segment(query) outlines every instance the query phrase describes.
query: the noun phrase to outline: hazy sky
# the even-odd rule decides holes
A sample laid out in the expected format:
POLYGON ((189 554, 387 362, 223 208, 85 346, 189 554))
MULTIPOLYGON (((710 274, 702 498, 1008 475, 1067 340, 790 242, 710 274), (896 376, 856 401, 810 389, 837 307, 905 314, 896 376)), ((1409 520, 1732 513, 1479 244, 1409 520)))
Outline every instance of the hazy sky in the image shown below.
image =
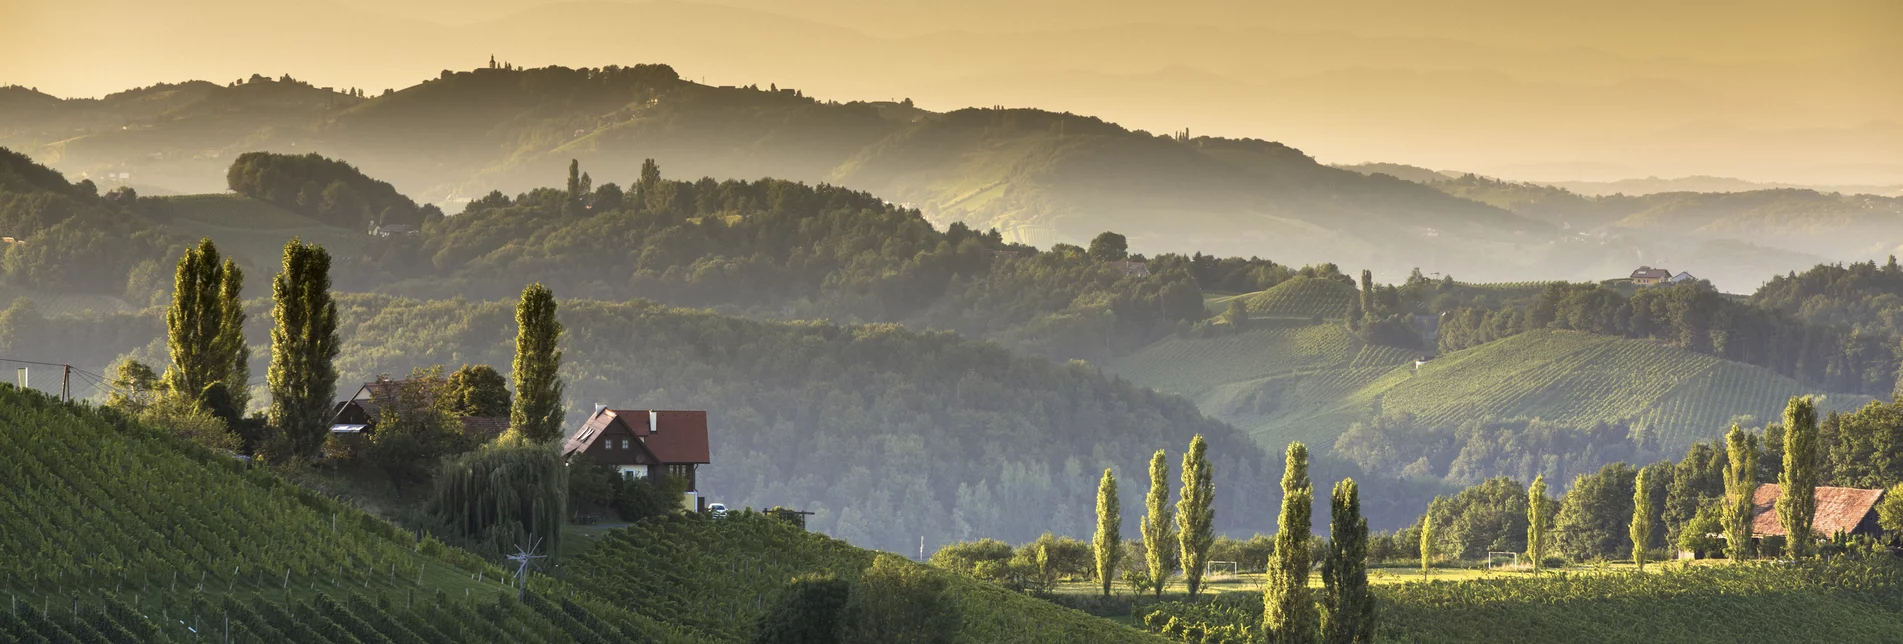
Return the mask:
POLYGON ((716 83, 774 83, 841 100, 911 97, 928 110, 1000 104, 1090 113, 1136 128, 1265 138, 1286 142, 1330 162, 1392 161, 1530 179, 1597 179, 1705 174, 1800 182, 1903 182, 1903 3, 1896 0, 1724 1, 1381 0, 1104 2, 1100 0, 727 0, 717 3, 565 3, 529 0, 0 0, 0 84, 28 85, 61 96, 94 96, 156 82, 284 74, 336 87, 401 88, 449 68, 476 68, 492 53, 520 65, 671 63, 686 77, 716 83))

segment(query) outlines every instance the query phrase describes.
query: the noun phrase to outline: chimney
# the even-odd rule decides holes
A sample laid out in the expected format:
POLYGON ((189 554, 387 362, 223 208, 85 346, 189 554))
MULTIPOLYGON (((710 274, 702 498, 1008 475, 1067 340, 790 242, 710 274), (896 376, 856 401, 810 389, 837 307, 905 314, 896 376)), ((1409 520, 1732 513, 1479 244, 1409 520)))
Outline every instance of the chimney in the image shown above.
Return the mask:
POLYGON ((650 434, 658 433, 658 411, 654 410, 648 410, 649 418, 650 434))
POLYGON ((598 416, 601 412, 607 408, 607 405, 600 403, 594 403, 594 410, 590 417, 591 418, 598 416))

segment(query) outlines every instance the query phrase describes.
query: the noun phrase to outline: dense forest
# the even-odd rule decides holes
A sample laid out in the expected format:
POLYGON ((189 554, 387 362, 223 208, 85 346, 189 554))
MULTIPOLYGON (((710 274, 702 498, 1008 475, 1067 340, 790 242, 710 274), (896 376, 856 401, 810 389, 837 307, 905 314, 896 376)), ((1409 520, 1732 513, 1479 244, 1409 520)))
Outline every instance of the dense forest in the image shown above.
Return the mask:
POLYGON ((0 148, 0 234, 6 238, 3 266, 8 285, 51 291, 73 291, 117 294, 125 289, 129 273, 142 262, 170 255, 183 248, 185 243, 158 230, 153 222, 135 211, 136 192, 120 188, 101 196, 92 181, 68 182, 61 174, 5 148, 0 148))
POLYGON ((388 183, 370 178, 346 162, 326 158, 314 153, 300 156, 252 152, 239 156, 228 169, 227 178, 229 188, 237 193, 277 205, 328 224, 351 229, 402 226, 396 230, 410 230, 442 217, 441 211, 433 205, 419 206, 388 183))

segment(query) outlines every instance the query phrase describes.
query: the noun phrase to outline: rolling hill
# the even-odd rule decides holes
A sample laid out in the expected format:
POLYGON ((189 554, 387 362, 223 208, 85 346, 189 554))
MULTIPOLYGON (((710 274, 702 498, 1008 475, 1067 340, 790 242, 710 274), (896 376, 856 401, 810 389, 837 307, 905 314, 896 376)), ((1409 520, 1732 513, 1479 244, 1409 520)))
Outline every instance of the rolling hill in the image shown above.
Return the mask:
POLYGON ((265 202, 236 194, 221 193, 160 197, 158 206, 164 214, 162 228, 187 239, 212 237, 223 254, 238 258, 241 264, 261 275, 276 271, 285 243, 294 238, 324 246, 335 257, 346 260, 362 254, 370 239, 364 232, 348 230, 323 223, 265 202))
MULTIPOLYGON (((1407 413, 1430 425, 1451 425, 1488 418, 1534 417, 1575 427, 1625 422, 1655 433, 1666 452, 1718 435, 1734 417, 1751 416, 1765 422, 1776 418, 1789 396, 1823 393, 1765 369, 1643 341, 1563 331, 1535 331, 1445 355, 1414 367, 1414 352, 1363 343, 1337 323, 1286 325, 1208 339, 1171 338, 1105 366, 1138 384, 1191 397, 1204 412, 1241 427, 1272 448, 1296 439, 1327 446, 1352 424, 1388 413, 1407 413)), ((1870 400, 1864 396, 1830 395, 1826 407, 1850 410, 1870 400)))

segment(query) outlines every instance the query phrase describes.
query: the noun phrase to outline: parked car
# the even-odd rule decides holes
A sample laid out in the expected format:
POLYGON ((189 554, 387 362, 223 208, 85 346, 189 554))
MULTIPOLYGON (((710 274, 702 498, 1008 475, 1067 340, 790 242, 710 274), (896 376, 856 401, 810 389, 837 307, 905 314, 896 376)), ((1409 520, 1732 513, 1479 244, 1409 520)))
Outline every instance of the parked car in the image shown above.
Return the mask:
POLYGON ((712 517, 717 519, 726 517, 728 512, 726 506, 721 503, 712 503, 707 506, 708 511, 712 517))

